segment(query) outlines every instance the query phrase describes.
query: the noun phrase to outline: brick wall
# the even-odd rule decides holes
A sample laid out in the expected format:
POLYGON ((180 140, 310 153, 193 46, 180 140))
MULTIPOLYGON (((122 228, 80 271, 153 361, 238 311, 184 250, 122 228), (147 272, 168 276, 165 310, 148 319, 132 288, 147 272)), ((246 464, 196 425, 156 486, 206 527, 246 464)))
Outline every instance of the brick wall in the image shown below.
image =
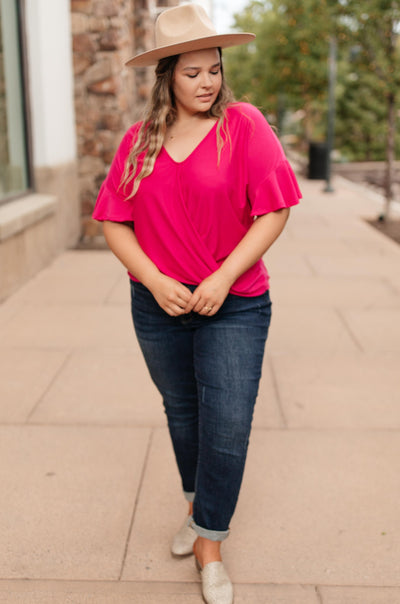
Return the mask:
POLYGON ((104 179, 118 144, 127 128, 140 118, 151 84, 151 71, 124 68, 124 62, 138 52, 152 47, 154 11, 149 9, 147 0, 71 0, 71 11, 75 89, 75 102, 81 211, 82 215, 82 245, 94 245, 101 232, 100 225, 90 219, 100 185, 104 179))

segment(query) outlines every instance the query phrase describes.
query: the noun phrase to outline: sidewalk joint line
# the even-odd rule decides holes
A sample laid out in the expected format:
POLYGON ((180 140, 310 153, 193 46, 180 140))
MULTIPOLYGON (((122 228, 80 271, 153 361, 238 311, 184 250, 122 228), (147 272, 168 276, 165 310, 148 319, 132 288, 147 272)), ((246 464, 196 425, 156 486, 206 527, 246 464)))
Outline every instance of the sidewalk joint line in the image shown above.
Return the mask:
POLYGON ((362 346, 361 344, 351 329, 341 311, 339 308, 334 308, 335 311, 339 319, 353 342, 356 346, 360 352, 365 353, 365 351, 362 346))
MULTIPOLYGON (((37 578, 21 577, 0 577, 0 588, 7 583, 13 583, 31 587, 39 587, 44 590, 43 583, 47 583, 50 591, 52 588, 52 584, 79 587, 84 587, 92 585, 106 585, 110 587, 120 585, 132 586, 137 585, 143 586, 150 585, 156 585, 160 586, 164 585, 173 586, 177 585, 198 586, 200 581, 196 580, 187 581, 185 580, 158 580, 150 579, 146 580, 126 579, 120 581, 116 579, 104 578, 90 578, 70 579, 53 577, 49 576, 37 578)), ((295 586, 306 587, 312 587, 316 590, 336 588, 337 589, 396 590, 400 590, 400 584, 373 584, 351 583, 321 583, 317 585, 299 580, 300 581, 234 581, 234 585, 242 586, 279 587, 291 587, 295 586)))
POLYGON ((316 585, 314 589, 315 589, 315 591, 317 598, 319 604, 323 604, 323 598, 319 588, 319 585, 316 585))
POLYGON ((153 441, 154 433, 154 428, 152 428, 150 432, 149 438, 144 459, 136 496, 134 503, 132 514, 128 531, 119 575, 118 578, 119 583, 122 579, 123 572, 125 567, 127 557, 129 545, 132 533, 137 509, 142 488, 143 485, 145 472, 147 468, 150 453, 150 449, 153 441))
POLYGON ((317 271, 310 260, 307 254, 307 253, 303 255, 303 258, 306 266, 310 269, 311 275, 312 277, 316 277, 318 276, 318 272, 317 271))
POLYGON ((270 373, 272 380, 273 389, 276 395, 278 411, 283 425, 283 428, 286 429, 288 428, 288 424, 287 419, 284 412, 280 394, 278 382, 275 372, 273 361, 271 357, 267 357, 267 361, 270 373))
MULTIPOLYGON (((104 306, 108 306, 112 304, 111 299, 114 292, 117 288, 119 284, 122 279, 120 273, 111 287, 110 287, 108 292, 105 295, 103 300, 103 304, 104 306)), ((126 290, 127 294, 126 303, 129 303, 129 283, 127 283, 126 286, 126 290)), ((125 278, 128 279, 128 277, 125 278)))
POLYGON ((74 351, 70 350, 69 351, 58 369, 55 373, 53 377, 50 381, 47 386, 38 398, 34 404, 27 417, 25 423, 30 425, 30 420, 42 401, 45 396, 49 391, 62 372, 72 356, 73 352, 74 351))
MULTIPOLYGON (((77 429, 92 430, 140 430, 159 430, 165 428, 162 426, 142 425, 128 424, 111 424, 107 423, 101 424, 80 423, 76 422, 72 423, 38 422, 33 421, 28 423, 14 421, 10 422, 4 421, 0 421, 0 429, 17 428, 53 428, 59 430, 77 429)), ((252 431, 279 432, 307 432, 311 433, 318 432, 336 432, 349 433, 354 432, 366 434, 383 433, 398 433, 399 429, 396 423, 396 426, 366 427, 351 427, 339 425, 323 427, 315 427, 307 425, 301 426, 294 426, 290 428, 284 426, 266 425, 253 425, 252 431)))
POLYGON ((118 423, 109 421, 105 422, 76 421, 66 421, 62 420, 58 421, 53 420, 49 421, 44 420, 38 421, 33 420, 28 423, 25 421, 14 421, 12 422, 0 421, 0 426, 13 426, 17 427, 24 426, 41 427, 64 428, 106 429, 105 428, 109 429, 128 430, 137 429, 141 430, 146 429, 162 428, 163 426, 154 424, 136 423, 133 421, 124 421, 122 420, 118 423))
POLYGON ((385 285, 391 293, 398 297, 400 293, 400 288, 393 284, 393 283, 388 276, 383 276, 385 277, 381 277, 378 281, 379 281, 385 285))

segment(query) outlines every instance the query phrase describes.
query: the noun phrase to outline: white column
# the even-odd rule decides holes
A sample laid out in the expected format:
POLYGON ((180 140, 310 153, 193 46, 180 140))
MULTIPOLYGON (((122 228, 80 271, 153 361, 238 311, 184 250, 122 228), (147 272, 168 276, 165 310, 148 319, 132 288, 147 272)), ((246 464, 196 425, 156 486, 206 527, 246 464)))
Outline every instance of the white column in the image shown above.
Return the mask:
POLYGON ((26 23, 30 95, 32 122, 33 158, 35 167, 54 166, 72 161, 76 156, 76 138, 74 110, 71 26, 70 21, 70 0, 29 0, 26 4, 26 23))

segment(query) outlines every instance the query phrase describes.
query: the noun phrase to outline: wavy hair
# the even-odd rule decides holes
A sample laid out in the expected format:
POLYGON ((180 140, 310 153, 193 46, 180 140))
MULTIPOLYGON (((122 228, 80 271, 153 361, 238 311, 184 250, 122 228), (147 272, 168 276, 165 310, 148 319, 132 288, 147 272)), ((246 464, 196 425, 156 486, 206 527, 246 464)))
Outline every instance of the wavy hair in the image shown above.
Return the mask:
MULTIPOLYGON (((141 181, 152 173, 158 155, 163 145, 166 131, 176 120, 177 114, 173 90, 172 88, 174 72, 180 55, 175 55, 159 60, 155 72, 156 79, 152 89, 150 100, 145 111, 145 115, 136 140, 131 149, 126 161, 124 171, 122 175, 121 182, 124 192, 129 184, 134 181, 132 191, 126 199, 133 197, 139 188, 141 181), (143 163, 139 172, 136 176, 138 168, 138 158, 145 151, 143 163)), ((235 100, 231 90, 226 83, 223 72, 222 63, 222 50, 218 48, 221 61, 221 88, 215 102, 207 112, 207 118, 218 118, 217 131, 217 140, 218 162, 219 162, 222 149, 225 143, 230 141, 229 132, 224 121, 226 107, 235 100)))

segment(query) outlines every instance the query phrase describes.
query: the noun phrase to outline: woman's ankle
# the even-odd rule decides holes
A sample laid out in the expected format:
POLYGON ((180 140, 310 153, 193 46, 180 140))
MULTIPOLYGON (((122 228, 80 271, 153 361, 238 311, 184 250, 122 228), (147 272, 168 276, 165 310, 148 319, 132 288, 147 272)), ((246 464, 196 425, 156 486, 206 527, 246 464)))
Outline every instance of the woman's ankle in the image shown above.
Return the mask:
POLYGON ((193 547, 194 554, 200 565, 203 568, 206 564, 217 561, 222 561, 221 553, 220 551, 221 545, 221 541, 213 541, 199 536, 196 540, 193 547))

